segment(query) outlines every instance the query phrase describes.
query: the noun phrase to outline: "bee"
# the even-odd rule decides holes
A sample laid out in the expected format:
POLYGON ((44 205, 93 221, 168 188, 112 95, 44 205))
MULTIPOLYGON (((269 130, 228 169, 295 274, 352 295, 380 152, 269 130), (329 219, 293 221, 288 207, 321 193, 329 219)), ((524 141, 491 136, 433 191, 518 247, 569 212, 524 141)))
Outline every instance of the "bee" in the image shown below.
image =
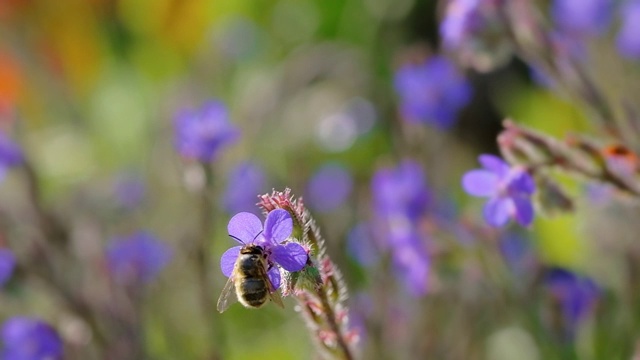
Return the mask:
POLYGON ((266 256, 267 256, 262 247, 254 244, 248 244, 241 248, 238 258, 235 263, 233 271, 223 289, 217 303, 217 310, 221 313, 227 310, 235 301, 239 301, 242 305, 248 308, 260 308, 270 299, 279 306, 284 308, 281 297, 275 290, 267 274, 269 267, 266 256))

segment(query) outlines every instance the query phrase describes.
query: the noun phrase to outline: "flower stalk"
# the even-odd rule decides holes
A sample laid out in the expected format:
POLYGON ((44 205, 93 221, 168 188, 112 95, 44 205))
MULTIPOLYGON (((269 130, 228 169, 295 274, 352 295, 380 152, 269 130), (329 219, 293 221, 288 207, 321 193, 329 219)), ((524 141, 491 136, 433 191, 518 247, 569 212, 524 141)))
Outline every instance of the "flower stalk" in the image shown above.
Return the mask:
POLYGON ((281 192, 274 191, 270 194, 261 195, 258 204, 267 214, 276 209, 283 209, 290 213, 293 219, 294 227, 292 237, 306 249, 309 255, 306 266, 299 272, 284 272, 284 280, 282 288, 283 295, 291 295, 295 297, 298 303, 298 309, 304 318, 316 344, 326 358, 354 360, 354 349, 359 337, 357 331, 349 328, 349 310, 344 304, 348 294, 341 273, 327 254, 323 239, 315 222, 306 208, 301 198, 295 199, 288 188, 281 192))

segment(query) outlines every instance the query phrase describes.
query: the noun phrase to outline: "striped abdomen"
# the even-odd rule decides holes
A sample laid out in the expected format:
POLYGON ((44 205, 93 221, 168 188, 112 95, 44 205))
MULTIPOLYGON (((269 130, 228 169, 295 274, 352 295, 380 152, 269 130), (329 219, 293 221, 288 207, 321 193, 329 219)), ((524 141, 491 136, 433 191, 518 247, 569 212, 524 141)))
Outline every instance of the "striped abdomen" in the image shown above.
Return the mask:
POLYGON ((254 246, 246 246, 241 250, 239 258, 236 264, 236 272, 238 279, 235 284, 236 286, 236 293, 239 301, 244 305, 250 307, 259 307, 265 304, 268 298, 269 287, 266 278, 266 271, 264 267, 262 247, 254 246))

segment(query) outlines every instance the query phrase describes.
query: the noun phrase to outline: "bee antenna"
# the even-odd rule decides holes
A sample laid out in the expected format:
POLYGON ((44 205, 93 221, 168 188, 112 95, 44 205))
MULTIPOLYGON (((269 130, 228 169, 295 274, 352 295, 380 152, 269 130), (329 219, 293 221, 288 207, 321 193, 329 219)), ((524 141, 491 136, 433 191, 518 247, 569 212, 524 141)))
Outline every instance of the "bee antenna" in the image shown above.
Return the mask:
POLYGON ((242 243, 246 245, 244 242, 244 241, 241 240, 237 237, 233 235, 229 234, 229 236, 241 243, 242 243))
POLYGON ((256 240, 258 236, 260 236, 263 232, 263 230, 262 230, 257 234, 256 235, 253 239, 252 242, 256 240))

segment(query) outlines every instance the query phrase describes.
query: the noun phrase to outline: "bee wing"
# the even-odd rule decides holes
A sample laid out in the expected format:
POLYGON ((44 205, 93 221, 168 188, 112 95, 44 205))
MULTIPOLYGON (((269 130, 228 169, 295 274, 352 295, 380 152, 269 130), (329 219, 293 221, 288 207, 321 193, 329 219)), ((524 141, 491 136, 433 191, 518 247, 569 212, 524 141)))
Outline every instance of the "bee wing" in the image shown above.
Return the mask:
POLYGON ((260 273, 260 274, 269 286, 269 296, 272 301, 277 305, 282 308, 284 308, 284 305, 281 297, 271 282, 267 272, 265 268, 261 268, 260 273))
POLYGON ((218 300, 217 305, 217 309, 221 314, 228 309, 233 303, 237 302, 237 298, 235 290, 235 275, 236 274, 232 273, 225 285, 218 300))

